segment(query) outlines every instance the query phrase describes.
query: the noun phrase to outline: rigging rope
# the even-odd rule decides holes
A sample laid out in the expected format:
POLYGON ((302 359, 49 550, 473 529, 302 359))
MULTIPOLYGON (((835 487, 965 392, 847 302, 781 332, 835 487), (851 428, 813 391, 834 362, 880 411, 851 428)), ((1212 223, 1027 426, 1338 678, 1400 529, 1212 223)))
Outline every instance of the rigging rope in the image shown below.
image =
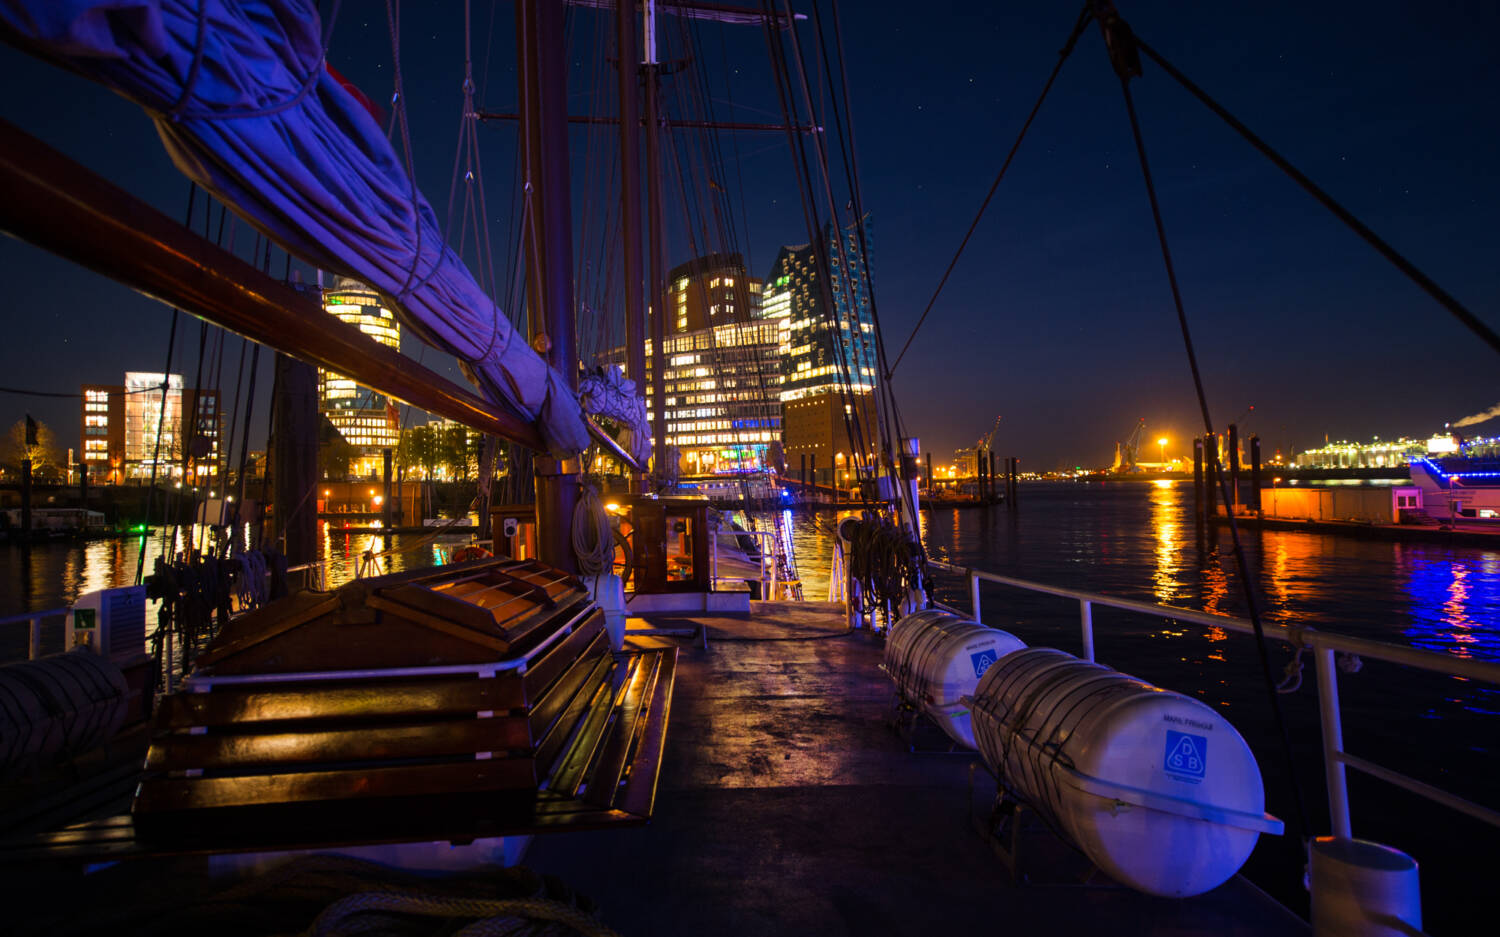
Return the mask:
MULTIPOLYGON (((1129 81, 1141 72, 1135 40, 1128 26, 1107 2, 1095 1, 1098 18, 1114 68, 1119 79, 1153 220, 1206 434, 1214 432, 1201 373, 1172 258, 1129 81)), ((1270 661, 1259 608, 1255 598, 1248 562, 1233 511, 1226 511, 1236 566, 1247 611, 1255 633, 1255 641, 1264 683, 1280 738, 1293 792, 1299 833, 1306 842, 1309 828, 1301 784, 1297 777, 1293 752, 1270 661)), ((1229 481, 1216 457, 1208 460, 1210 471, 1226 505, 1231 504, 1229 481)))
POLYGON ((1089 8, 1085 5, 1042 90, 1020 130, 980 207, 917 322, 885 376, 887 382, 905 356, 917 334, 929 315, 986 211, 1019 148, 1067 59, 1073 50, 1089 20, 1089 8))
POLYGON ((1145 54, 1190 93, 1204 104, 1340 220, 1447 310, 1472 332, 1493 349, 1500 353, 1500 335, 1481 320, 1410 261, 1397 251, 1241 122, 1146 43, 1132 36, 1135 47, 1145 54))

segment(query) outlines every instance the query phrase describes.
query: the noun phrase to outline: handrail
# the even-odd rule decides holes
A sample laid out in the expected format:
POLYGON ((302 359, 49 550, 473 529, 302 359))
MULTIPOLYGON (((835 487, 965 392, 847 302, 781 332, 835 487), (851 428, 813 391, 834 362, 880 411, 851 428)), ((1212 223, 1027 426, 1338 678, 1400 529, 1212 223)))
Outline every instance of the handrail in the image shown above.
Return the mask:
MULTIPOLYGON (((1477 660, 1299 626, 1268 622, 1262 628, 1268 637, 1314 654, 1325 772, 1333 834, 1343 838, 1353 837, 1345 768, 1352 768, 1500 828, 1500 811, 1493 810, 1375 763, 1344 752, 1335 653, 1342 653, 1500 685, 1500 662, 1477 660)), ((1078 601, 1084 659, 1094 661, 1093 606, 1097 605, 1254 636, 1255 628, 1248 619, 1117 597, 1089 591, 1059 587, 929 559, 930 568, 967 577, 973 621, 982 623, 980 581, 1078 601)), ((963 610, 941 606, 960 615, 963 610)))
POLYGON ((71 605, 60 608, 36 611, 0 618, 0 627, 23 622, 28 623, 28 660, 38 660, 41 656, 41 628, 43 619, 53 617, 62 617, 66 622, 66 617, 71 611, 71 605))
POLYGON ((751 536, 760 541, 763 537, 769 545, 769 549, 762 548, 760 557, 762 592, 763 598, 774 599, 778 583, 778 570, 776 562, 778 552, 775 534, 771 531, 744 531, 719 528, 711 539, 712 546, 711 561, 711 579, 716 586, 719 581, 718 568, 718 542, 721 537, 751 536))

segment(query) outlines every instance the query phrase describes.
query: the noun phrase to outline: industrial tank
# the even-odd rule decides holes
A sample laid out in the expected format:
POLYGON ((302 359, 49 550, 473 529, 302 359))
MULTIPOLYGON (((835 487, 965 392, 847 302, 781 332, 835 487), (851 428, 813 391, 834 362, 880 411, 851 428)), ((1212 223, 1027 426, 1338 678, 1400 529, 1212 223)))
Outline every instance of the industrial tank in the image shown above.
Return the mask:
POLYGON ((1203 703, 1053 649, 1028 649, 1008 655, 987 671, 974 692, 972 714, 978 750, 1002 784, 1049 820, 1109 876, 1143 893, 1182 898, 1215 888, 1239 870, 1262 832, 1281 833, 1281 822, 1264 813, 1264 789, 1256 761, 1243 739, 1227 721, 1203 703))
POLYGON ((1005 655, 1026 645, 1012 635, 939 610, 924 610, 902 617, 891 630, 886 645, 884 666, 903 698, 919 709, 957 743, 972 749, 975 744, 968 708, 960 702, 962 697, 972 695, 982 675, 1005 655))

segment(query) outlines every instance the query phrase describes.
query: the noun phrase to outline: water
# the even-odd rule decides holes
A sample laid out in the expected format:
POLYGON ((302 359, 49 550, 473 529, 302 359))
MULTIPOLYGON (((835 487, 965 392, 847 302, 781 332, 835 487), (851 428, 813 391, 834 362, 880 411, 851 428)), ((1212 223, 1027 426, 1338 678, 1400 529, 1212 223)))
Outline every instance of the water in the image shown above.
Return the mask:
MULTIPOLYGON (((1223 532, 1217 548, 1199 540, 1191 517, 1192 484, 1132 482, 1023 485, 1020 510, 947 509, 924 514, 925 539, 934 558, 1010 576, 1152 602, 1243 616, 1245 601, 1223 532)), ((1267 621, 1292 623, 1460 656, 1500 661, 1500 550, 1377 541, 1280 531, 1243 531, 1256 602, 1267 621)), ((1240 730, 1255 751, 1266 779, 1267 809, 1288 822, 1286 838, 1263 837, 1246 873, 1290 906, 1304 910, 1293 776, 1300 782, 1311 832, 1329 831, 1312 661, 1299 691, 1280 696, 1291 746, 1291 770, 1273 719, 1253 641, 1245 636, 1096 607, 1093 614, 1099 660, 1218 708, 1240 730)), ((1493 778, 1500 777, 1500 689, 1366 660, 1360 672, 1340 674, 1346 750, 1491 807, 1499 806, 1493 778)), ((1351 771, 1354 835, 1402 847, 1421 862, 1428 932, 1465 933, 1464 921, 1479 915, 1500 850, 1500 836, 1463 816, 1351 771)), ((134 581, 138 539, 1 549, 0 614, 65 605, 81 592, 134 581)), ((986 623, 1012 631, 1029 643, 1080 651, 1077 603, 985 584, 982 603, 986 623)), ((790 515, 806 598, 826 598, 834 512, 790 515)), ((324 527, 319 527, 332 585, 352 579, 365 550, 385 547, 380 537, 324 527)), ((424 535, 395 535, 381 563, 386 572, 438 563, 440 554, 424 535)), ((938 599, 967 608, 967 585, 954 576, 938 580, 938 599)), ((1277 680, 1292 654, 1276 646, 1270 658, 1277 680)), ((146 568, 161 549, 160 534, 147 542, 146 568)))

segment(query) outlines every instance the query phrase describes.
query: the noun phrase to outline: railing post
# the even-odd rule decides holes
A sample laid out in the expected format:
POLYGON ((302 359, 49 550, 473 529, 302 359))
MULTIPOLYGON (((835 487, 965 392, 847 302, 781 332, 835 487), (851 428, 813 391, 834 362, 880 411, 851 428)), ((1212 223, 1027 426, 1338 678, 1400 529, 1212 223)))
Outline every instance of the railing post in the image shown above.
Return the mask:
POLYGON ((1094 636, 1092 617, 1092 602, 1085 600, 1080 600, 1080 617, 1083 651, 1083 658, 1090 662, 1095 662, 1094 636))
POLYGON ((1343 753, 1342 731, 1334 650, 1314 645, 1325 771, 1332 830, 1334 836, 1346 839, 1352 838, 1345 766, 1340 757, 1343 753))
POLYGON ((28 653, 30 660, 39 660, 42 655, 42 640, 41 615, 34 615, 28 619, 29 630, 28 653))
POLYGON ((169 693, 174 691, 173 656, 173 638, 172 629, 168 627, 164 636, 162 666, 164 686, 164 692, 169 693))
POLYGON ((778 584, 778 573, 777 552, 775 538, 769 535, 764 539, 769 547, 768 551, 770 567, 770 587, 764 598, 771 600, 776 598, 776 591, 778 584))
POLYGON ((972 620, 978 624, 982 624, 980 594, 980 580, 976 571, 968 570, 968 578, 971 602, 972 620))

